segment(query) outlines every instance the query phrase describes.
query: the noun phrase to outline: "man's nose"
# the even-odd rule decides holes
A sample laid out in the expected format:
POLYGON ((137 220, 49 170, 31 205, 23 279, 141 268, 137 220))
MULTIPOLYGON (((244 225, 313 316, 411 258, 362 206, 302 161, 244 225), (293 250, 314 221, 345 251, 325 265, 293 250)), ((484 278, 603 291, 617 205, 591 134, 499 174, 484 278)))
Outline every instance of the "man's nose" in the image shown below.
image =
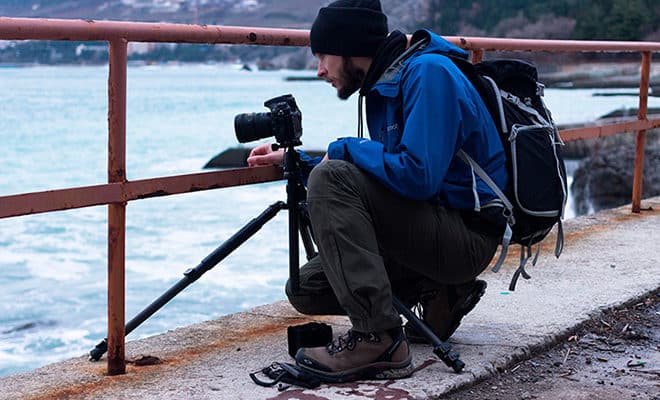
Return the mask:
POLYGON ((321 78, 322 77, 326 75, 327 75, 327 69, 321 64, 323 63, 319 63, 317 67, 317 77, 321 78))

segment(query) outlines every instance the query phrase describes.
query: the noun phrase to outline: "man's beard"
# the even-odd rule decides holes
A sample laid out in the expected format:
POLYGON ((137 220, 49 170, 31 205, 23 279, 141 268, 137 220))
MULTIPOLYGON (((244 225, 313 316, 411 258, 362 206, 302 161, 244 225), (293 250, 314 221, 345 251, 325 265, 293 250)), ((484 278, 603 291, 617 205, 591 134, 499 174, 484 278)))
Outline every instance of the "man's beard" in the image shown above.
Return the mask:
POLYGON ((343 84, 340 90, 339 88, 337 95, 340 99, 345 100, 349 98, 353 93, 360 89, 366 75, 364 71, 355 66, 355 65, 349 57, 342 57, 342 64, 341 79, 343 84))

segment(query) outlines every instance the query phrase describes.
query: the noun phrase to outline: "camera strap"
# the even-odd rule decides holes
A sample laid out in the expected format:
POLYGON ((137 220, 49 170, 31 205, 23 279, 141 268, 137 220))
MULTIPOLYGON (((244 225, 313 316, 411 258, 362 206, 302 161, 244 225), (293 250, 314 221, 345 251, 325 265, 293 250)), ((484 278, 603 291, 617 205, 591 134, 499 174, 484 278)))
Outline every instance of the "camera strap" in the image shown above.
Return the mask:
POLYGON ((315 375, 293 364, 287 363, 273 362, 271 365, 264 368, 259 371, 248 374, 255 384, 265 387, 271 387, 278 384, 278 391, 284 391, 291 385, 299 386, 304 388, 311 389, 318 387, 321 383, 321 379, 315 375), (263 380, 257 377, 258 374, 262 374, 269 378, 269 381, 263 380))

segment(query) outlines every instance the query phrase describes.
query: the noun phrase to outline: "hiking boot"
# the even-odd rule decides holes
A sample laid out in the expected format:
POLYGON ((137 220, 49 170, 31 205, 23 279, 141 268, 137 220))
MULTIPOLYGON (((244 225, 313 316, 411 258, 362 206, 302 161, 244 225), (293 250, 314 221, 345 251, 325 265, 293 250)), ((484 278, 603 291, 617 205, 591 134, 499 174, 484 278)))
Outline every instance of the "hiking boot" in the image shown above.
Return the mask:
MULTIPOLYGON (((459 326, 463 317, 469 313, 477 304, 485 292, 488 283, 482 280, 475 280, 466 284, 443 286, 439 289, 421 295, 419 303, 413 307, 413 311, 427 324, 440 340, 447 341, 459 326)), ((428 343, 428 339, 416 330, 410 323, 406 323, 405 328, 406 334, 412 343, 428 343)))
POLYGON ((319 376, 322 380, 332 382, 345 382, 363 379, 393 379, 409 377, 413 371, 408 343, 402 327, 397 327, 386 332, 370 333, 363 333, 350 330, 327 345, 322 347, 304 348, 299 349, 295 358, 298 366, 319 376))

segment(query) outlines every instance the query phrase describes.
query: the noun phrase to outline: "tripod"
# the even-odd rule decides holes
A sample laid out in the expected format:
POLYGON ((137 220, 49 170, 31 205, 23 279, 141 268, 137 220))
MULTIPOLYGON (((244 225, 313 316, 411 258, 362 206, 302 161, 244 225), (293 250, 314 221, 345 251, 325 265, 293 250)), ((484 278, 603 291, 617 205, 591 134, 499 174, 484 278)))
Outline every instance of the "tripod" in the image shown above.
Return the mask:
MULTIPOLYGON (((294 293, 298 291, 300 285, 299 274, 299 235, 302 240, 308 260, 317 255, 314 244, 310 220, 306 207, 306 190, 303 183, 300 165, 301 159, 294 147, 301 144, 300 140, 274 145, 273 149, 284 148, 284 176, 287 181, 286 188, 287 202, 279 201, 272 204, 258 216, 249 222, 201 261, 199 265, 184 272, 184 277, 125 324, 125 335, 130 333, 187 287, 196 281, 205 273, 210 270, 256 233, 282 210, 288 210, 289 268, 289 279, 291 288, 294 293)), ((440 341, 434 333, 408 308, 394 296, 394 307, 424 335, 434 347, 433 351, 444 363, 459 373, 465 365, 447 343, 440 341)), ((106 337, 89 352, 89 360, 98 361, 107 350, 108 343, 106 337)))

